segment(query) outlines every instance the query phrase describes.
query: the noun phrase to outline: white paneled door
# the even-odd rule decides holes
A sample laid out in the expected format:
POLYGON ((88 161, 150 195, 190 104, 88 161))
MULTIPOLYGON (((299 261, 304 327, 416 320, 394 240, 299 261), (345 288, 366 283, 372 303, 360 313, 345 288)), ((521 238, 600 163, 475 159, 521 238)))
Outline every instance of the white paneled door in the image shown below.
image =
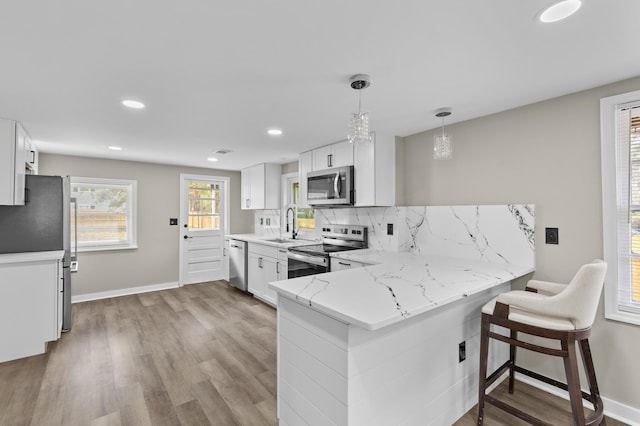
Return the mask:
POLYGON ((180 254, 180 284, 182 285, 223 279, 223 256, 227 198, 228 178, 220 178, 204 176, 181 175, 180 254))

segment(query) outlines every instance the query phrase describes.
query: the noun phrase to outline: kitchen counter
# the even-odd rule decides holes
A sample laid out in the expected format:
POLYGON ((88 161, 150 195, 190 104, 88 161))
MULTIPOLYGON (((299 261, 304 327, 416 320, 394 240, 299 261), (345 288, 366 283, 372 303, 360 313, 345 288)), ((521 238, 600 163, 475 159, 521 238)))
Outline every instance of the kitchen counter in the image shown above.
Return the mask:
POLYGON ((0 255, 0 322, 5 326, 0 329, 0 362, 3 362, 44 353, 47 346, 47 342, 57 340, 60 336, 62 324, 62 261, 64 250, 53 251, 4 254, 0 255))
MULTIPOLYGON (((368 249, 338 253, 333 258, 366 263, 364 267, 269 283, 278 294, 278 410, 281 424, 326 424, 347 425, 452 424, 477 402, 480 318, 482 305, 498 294, 511 289, 511 280, 534 271, 531 267, 407 253, 393 253, 368 249)), ((495 369, 508 358, 508 346, 496 344, 490 347, 489 370, 495 369)))
MULTIPOLYGON (((398 210, 397 233, 397 252, 370 249, 333 253, 333 259, 353 262, 351 269, 269 283, 278 294, 278 416, 281 425, 306 424, 363 425, 451 425, 477 402, 481 307, 494 296, 510 289, 512 280, 532 272, 535 264, 534 205, 498 205, 494 206, 419 206, 398 210), (366 266, 352 268, 356 261, 366 266)), ((501 342, 491 342, 488 370, 492 371, 509 358, 509 348, 501 342)), ((386 235, 385 219, 370 226, 370 241, 380 241, 379 235, 386 235)))
POLYGON ((423 256, 407 253, 388 252, 367 249, 336 253, 332 257, 372 264, 361 268, 274 282, 268 285, 283 296, 304 304, 317 311, 348 324, 352 324, 367 330, 375 330, 437 308, 510 281, 534 271, 531 267, 507 264, 499 264, 463 259, 433 256, 423 256))

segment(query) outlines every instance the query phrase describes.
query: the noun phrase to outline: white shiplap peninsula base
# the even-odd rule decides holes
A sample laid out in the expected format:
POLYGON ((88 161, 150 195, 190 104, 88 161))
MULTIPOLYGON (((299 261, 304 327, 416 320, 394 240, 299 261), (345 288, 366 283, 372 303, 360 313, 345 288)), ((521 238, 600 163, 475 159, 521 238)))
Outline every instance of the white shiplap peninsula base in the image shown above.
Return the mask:
MULTIPOLYGON (((366 330, 358 326, 346 324, 285 297, 280 298, 278 309, 278 397, 280 425, 450 425, 477 402, 479 332, 480 328, 480 307, 492 296, 509 289, 510 284, 506 283, 486 291, 460 300, 440 309, 431 311, 377 330, 366 330), (458 362, 458 344, 466 341, 466 361, 458 362)), ((497 345, 491 349, 494 368, 508 358, 508 348, 504 345, 497 345)))
MULTIPOLYGON (((533 205, 507 205, 503 206, 466 206, 412 209, 406 213, 407 233, 410 251, 358 250, 338 253, 336 257, 369 265, 365 267, 269 283, 278 294, 278 417, 281 425, 451 425, 477 402, 478 358, 481 306, 494 296, 510 289, 511 280, 534 271, 533 205), (463 341, 466 345, 466 359, 459 363, 459 345, 463 341)), ((498 343, 490 349, 492 367, 496 367, 508 358, 508 346, 498 343)))
MULTIPOLYGON (((350 324, 314 309, 313 306, 280 296, 278 302, 278 411, 281 425, 450 425, 477 403, 478 381, 478 357, 481 307, 492 297, 511 288, 509 281, 476 294, 461 298, 446 305, 374 330, 367 330, 358 325, 350 324), (459 342, 466 342, 466 360, 458 362, 459 342)), ((498 344, 490 349, 492 367, 497 368, 508 356, 508 347, 498 344)))

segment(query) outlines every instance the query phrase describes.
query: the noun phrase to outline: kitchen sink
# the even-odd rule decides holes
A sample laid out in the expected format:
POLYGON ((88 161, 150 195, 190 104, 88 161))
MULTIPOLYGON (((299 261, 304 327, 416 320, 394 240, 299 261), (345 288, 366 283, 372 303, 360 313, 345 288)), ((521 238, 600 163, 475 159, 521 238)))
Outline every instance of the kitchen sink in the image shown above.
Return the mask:
POLYGON ((297 240, 282 238, 270 238, 268 239, 264 239, 262 240, 268 242, 281 243, 288 243, 296 241, 297 240))

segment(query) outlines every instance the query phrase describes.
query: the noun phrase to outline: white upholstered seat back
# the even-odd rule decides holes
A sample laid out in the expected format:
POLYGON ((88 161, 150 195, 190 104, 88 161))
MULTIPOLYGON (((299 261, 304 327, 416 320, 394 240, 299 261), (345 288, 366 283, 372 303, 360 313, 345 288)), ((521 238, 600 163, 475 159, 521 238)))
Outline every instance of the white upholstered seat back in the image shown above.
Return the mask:
POLYGON ((588 328, 593 324, 606 274, 607 264, 601 260, 595 260, 590 263, 583 265, 577 272, 565 290, 549 299, 557 299, 558 307, 559 311, 556 316, 567 317, 573 321, 577 329, 588 328))

